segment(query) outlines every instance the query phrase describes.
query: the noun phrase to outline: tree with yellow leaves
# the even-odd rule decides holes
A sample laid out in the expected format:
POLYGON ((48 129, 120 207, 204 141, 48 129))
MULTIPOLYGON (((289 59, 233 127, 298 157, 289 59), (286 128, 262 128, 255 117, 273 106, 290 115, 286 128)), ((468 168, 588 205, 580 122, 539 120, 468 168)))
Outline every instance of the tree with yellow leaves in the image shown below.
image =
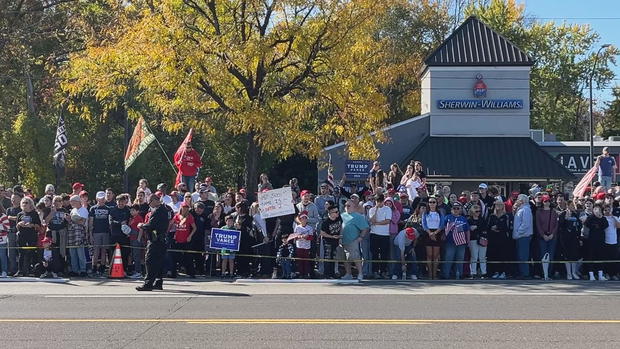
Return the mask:
MULTIPOLYGON (((399 72, 391 67, 377 27, 391 0, 153 0, 128 2, 115 8, 117 19, 98 40, 92 40, 86 50, 73 55, 65 72, 63 87, 77 102, 81 96, 94 96, 108 111, 123 106, 132 115, 140 115, 149 110, 159 116, 161 126, 168 131, 177 132, 192 127, 207 134, 225 129, 246 140, 245 183, 250 190, 256 189, 258 164, 264 151, 285 158, 296 153, 317 158, 325 145, 337 139, 349 142, 349 152, 352 157, 371 158, 375 156, 374 141, 382 135, 370 133, 381 128, 387 116, 387 103, 381 89, 394 81, 399 72)), ((79 103, 74 103, 73 109, 88 114, 79 103)))

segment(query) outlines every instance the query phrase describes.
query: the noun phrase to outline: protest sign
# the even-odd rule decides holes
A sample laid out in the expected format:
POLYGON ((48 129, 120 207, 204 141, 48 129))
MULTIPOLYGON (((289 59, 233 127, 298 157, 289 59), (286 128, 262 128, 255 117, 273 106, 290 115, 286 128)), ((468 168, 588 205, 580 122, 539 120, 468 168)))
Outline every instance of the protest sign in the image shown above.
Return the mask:
POLYGON ((293 206, 291 188, 289 187, 282 188, 258 193, 259 210, 263 219, 291 214, 294 214, 295 210, 293 206))
POLYGON ((240 236, 241 232, 236 230, 216 229, 215 228, 211 230, 210 248, 215 249, 224 249, 232 251, 239 251, 240 241, 240 236))

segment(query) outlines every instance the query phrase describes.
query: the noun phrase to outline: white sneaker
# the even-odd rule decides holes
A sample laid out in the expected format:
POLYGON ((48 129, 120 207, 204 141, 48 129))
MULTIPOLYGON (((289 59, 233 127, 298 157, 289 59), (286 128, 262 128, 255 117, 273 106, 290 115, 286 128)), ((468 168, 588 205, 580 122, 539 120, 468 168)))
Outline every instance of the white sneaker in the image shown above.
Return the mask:
POLYGON ((413 273, 410 277, 411 280, 418 280, 417 276, 414 274, 413 273))
POLYGON ((571 273, 567 274, 567 280, 573 280, 573 278, 571 274, 569 274, 571 273))
POLYGON ((491 278, 494 279, 498 279, 500 275, 498 272, 495 272, 492 276, 491 278))
POLYGON ((393 280, 397 280, 398 278, 398 276, 396 275, 392 275, 391 279, 393 280))
POLYGON ((594 281, 596 280, 594 276, 593 272, 589 272, 589 281, 594 281))
POLYGON ((358 273, 357 277, 358 281, 362 281, 363 279, 363 275, 360 271, 360 273, 358 273))
POLYGON ((52 277, 54 278, 58 278, 57 274, 54 272, 52 272, 52 277))
POLYGON ((138 279, 142 278, 142 275, 139 273, 133 273, 133 274, 129 276, 129 278, 134 279, 138 279))
POLYGON ((502 272, 498 277, 498 279, 502 279, 502 280, 506 279, 506 275, 505 272, 502 272))
POLYGON ((351 274, 346 274, 340 279, 345 280, 351 280, 353 279, 351 274))
POLYGON ((608 281, 608 280, 600 270, 598 273, 598 280, 601 281, 608 281))
POLYGON ((572 275, 574 280, 580 280, 581 278, 577 273, 573 273, 572 275))
POLYGON ((0 275, 0 278, 7 278, 7 273, 6 272, 2 272, 0 275))

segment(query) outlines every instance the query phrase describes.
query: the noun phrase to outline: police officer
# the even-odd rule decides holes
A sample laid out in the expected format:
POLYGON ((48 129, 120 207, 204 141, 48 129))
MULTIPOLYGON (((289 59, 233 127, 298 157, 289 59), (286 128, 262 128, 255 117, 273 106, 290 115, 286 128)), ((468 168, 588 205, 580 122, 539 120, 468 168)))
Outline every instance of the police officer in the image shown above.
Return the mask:
POLYGON ((144 284, 135 288, 139 291, 151 291, 154 289, 163 290, 163 278, 162 274, 166 251, 166 246, 165 242, 167 229, 169 224, 168 213, 166 209, 162 204, 160 199, 161 193, 156 193, 149 198, 149 205, 151 208, 150 217, 147 223, 140 224, 139 227, 143 229, 148 240, 146 250, 145 264, 146 268, 146 274, 144 284))

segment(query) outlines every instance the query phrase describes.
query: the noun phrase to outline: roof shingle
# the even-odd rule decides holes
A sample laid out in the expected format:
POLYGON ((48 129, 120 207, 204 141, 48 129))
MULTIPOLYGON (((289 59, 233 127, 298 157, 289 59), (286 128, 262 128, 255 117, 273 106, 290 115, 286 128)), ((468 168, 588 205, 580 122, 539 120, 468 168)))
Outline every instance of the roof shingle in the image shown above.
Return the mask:
POLYGON ((424 62, 426 66, 529 66, 533 64, 532 59, 525 53, 507 39, 489 27, 474 16, 471 16, 460 26, 434 51, 426 58, 424 62))
POLYGON ((417 160, 422 162, 427 175, 432 176, 455 178, 486 178, 509 179, 574 179, 574 177, 566 168, 529 138, 523 137, 428 137, 405 159, 404 166, 411 160, 417 160))

